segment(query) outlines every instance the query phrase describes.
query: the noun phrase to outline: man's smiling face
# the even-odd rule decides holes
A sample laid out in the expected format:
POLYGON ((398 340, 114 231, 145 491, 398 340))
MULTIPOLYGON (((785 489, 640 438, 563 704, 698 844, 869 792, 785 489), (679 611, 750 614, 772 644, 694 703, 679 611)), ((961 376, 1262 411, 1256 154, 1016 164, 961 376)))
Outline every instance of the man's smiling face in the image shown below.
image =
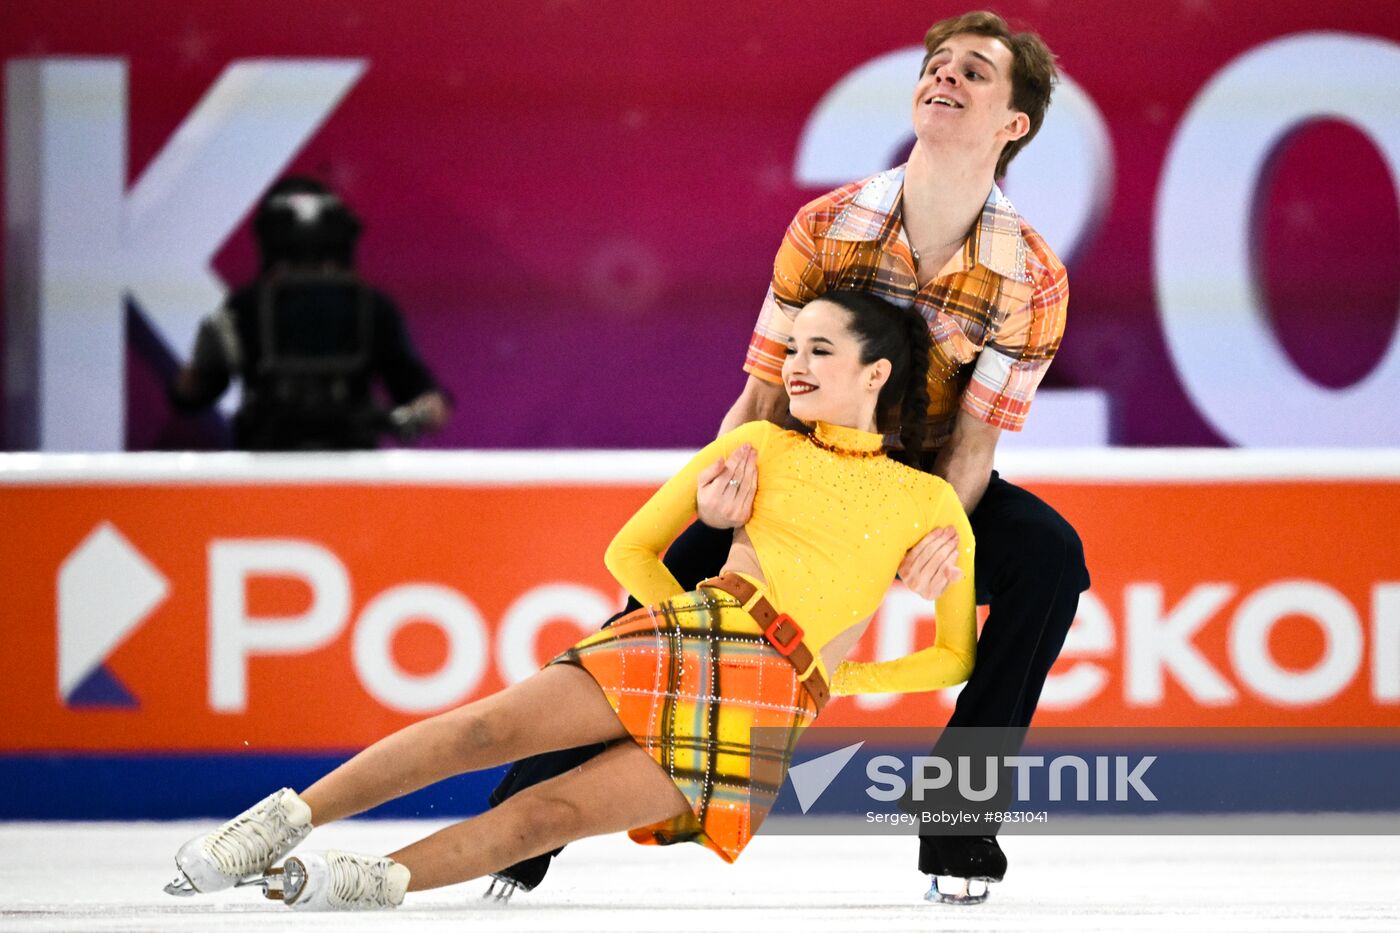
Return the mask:
POLYGON ((934 146, 956 143, 997 154, 1007 142, 1024 132, 1025 117, 1017 121, 1018 113, 1011 106, 1013 55, 1008 47, 994 37, 964 33, 952 36, 933 51, 916 86, 913 101, 913 124, 916 135, 921 142, 934 146))

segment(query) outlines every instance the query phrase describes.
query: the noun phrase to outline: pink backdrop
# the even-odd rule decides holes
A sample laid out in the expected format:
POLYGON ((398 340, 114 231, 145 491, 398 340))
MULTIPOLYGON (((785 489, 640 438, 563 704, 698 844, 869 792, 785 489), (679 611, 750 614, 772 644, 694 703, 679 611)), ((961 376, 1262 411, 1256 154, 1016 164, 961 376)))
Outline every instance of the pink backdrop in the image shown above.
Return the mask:
MULTIPOLYGON (((459 416, 434 445, 484 447, 695 446, 711 435, 741 385, 743 350, 782 230, 796 208, 819 191, 792 182, 798 136, 814 106, 839 78, 878 55, 917 43, 931 21, 958 9, 914 2, 714 4, 535 0, 490 4, 445 2, 288 4, 263 0, 220 4, 9 1, 0 6, 0 51, 6 58, 63 55, 122 57, 129 61, 129 175, 134 179, 229 63, 252 57, 350 57, 368 60, 367 72, 292 163, 293 170, 320 175, 340 190, 367 222, 361 269, 400 301, 424 356, 460 402, 459 416)), ((1071 263, 1072 300, 1066 341, 1046 385, 1103 389, 1109 396, 1113 443, 1213 445, 1223 441, 1187 398, 1164 345, 1152 279, 1152 213, 1169 143, 1186 109, 1212 76, 1245 51, 1288 33, 1328 29, 1400 40, 1400 5, 1351 0, 1257 3, 1189 0, 1161 5, 1023 0, 999 5, 1002 13, 1039 30, 1106 119, 1115 168, 1104 215, 1071 263)), ((1321 121, 1296 134, 1271 163, 1256 207, 1257 259, 1278 336, 1295 366, 1321 386, 1344 387, 1371 371, 1392 339, 1400 293, 1400 225, 1392 180, 1378 151, 1355 128, 1321 121)), ((175 428, 156 388, 160 361, 138 348, 129 359, 129 448, 191 442, 190 428, 175 428)), ((254 255, 245 225, 222 249, 215 266, 229 284, 251 274, 254 255)), ((1348 62, 1301 60, 1292 76, 1300 84, 1331 80, 1348 62)))

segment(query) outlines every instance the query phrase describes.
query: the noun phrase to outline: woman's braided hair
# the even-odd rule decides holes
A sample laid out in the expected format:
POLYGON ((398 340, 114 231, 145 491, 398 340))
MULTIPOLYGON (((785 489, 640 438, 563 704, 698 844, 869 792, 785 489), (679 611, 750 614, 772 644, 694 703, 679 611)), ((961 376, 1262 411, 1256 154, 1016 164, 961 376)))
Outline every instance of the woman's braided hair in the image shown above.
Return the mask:
POLYGON ((891 361, 891 372, 877 399, 877 423, 882 431, 890 432, 898 427, 903 450, 891 453, 892 458, 917 467, 926 433, 929 402, 927 375, 929 367, 930 336, 927 322, 914 307, 901 308, 874 294, 850 290, 837 290, 820 296, 847 311, 849 328, 861 345, 861 365, 868 365, 882 358, 891 361))

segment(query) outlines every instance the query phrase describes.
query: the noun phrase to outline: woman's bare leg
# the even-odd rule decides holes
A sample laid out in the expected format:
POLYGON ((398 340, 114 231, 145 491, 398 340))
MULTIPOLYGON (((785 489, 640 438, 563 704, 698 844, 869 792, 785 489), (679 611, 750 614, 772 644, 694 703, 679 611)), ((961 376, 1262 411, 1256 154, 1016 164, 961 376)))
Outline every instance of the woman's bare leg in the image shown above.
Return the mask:
POLYGON ((503 764, 527 756, 583 744, 607 742, 627 735, 597 683, 584 671, 572 665, 560 664, 548 667, 524 681, 485 698, 415 723, 377 742, 306 789, 300 796, 311 807, 313 824, 320 825, 353 815, 454 775, 503 764))
POLYGON ((585 837, 621 831, 672 818, 690 810, 689 803, 666 774, 646 752, 629 739, 617 743, 578 768, 531 787, 478 816, 453 825, 389 855, 411 871, 410 891, 424 890, 467 881, 585 837))

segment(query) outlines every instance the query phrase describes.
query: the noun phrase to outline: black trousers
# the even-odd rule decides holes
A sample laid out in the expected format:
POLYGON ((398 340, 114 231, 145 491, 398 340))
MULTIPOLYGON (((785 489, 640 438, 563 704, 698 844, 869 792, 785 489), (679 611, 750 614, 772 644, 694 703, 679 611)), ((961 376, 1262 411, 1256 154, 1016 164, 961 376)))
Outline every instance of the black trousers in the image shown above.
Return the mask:
MULTIPOLYGON (((976 664, 934 753, 951 761, 973 749, 988 752, 990 740, 1002 755, 1017 755, 1036 709, 1044 683, 1060 651, 1077 609, 1079 595, 1091 585, 1082 545, 1073 527, 1049 505, 1028 491, 1006 481, 994 472, 987 490, 969 518, 976 539, 975 576, 979 604, 989 605, 989 613, 978 640, 976 664), (976 733, 959 731, 976 728, 976 733)), ((919 868, 926 873, 938 873, 940 863, 930 836, 920 836, 919 868)), ((999 828, 982 824, 991 835, 999 828)))
MULTIPOLYGON (((971 676, 959 696, 948 726, 1006 729, 1005 754, 1014 754, 1033 716, 1044 682, 1060 651, 1077 608, 1079 594, 1090 586, 1081 540, 1070 524, 1043 500, 993 473, 985 493, 969 518, 977 543, 974 569, 979 603, 989 605, 989 614, 978 641, 977 660, 971 676)), ((663 561, 686 590, 721 571, 732 542, 732 531, 711 529, 697 522, 676 539, 663 561)), ((516 763, 490 797, 493 806, 519 791, 577 766, 603 749, 601 745, 545 754, 516 763)), ((542 878, 550 856, 540 856, 502 874, 522 880, 528 889, 542 878)), ((921 838, 920 869, 936 864, 929 838, 921 838)), ((638 608, 634 600, 625 612, 638 608)))

